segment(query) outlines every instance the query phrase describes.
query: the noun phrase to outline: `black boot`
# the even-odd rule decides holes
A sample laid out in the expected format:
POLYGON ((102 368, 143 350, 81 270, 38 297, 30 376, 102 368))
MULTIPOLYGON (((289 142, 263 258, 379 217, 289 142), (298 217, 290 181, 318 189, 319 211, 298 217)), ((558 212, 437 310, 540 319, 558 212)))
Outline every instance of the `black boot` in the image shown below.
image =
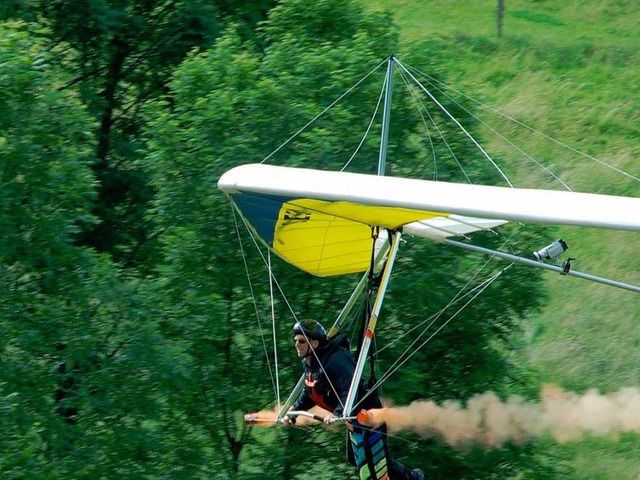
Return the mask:
POLYGON ((412 480, 424 480, 425 478, 424 474, 422 470, 418 468, 416 468, 411 470, 412 480))
POLYGON ((424 480, 425 478, 423 473, 421 469, 416 468, 414 469, 410 469, 394 459, 390 459, 389 464, 389 478, 392 480, 424 480))

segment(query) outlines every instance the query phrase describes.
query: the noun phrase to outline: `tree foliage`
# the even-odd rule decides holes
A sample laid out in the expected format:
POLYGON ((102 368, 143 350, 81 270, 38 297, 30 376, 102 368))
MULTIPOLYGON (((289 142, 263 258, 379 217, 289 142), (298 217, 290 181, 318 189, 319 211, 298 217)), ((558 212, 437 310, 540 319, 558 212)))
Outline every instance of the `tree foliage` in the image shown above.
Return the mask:
POLYGON ((4 82, 0 106, 2 112, 0 218, 3 234, 0 246, 0 315, 2 319, 0 391, 3 437, 0 470, 5 478, 94 478, 116 472, 129 479, 166 469, 166 458, 175 456, 169 423, 164 423, 165 411, 175 414, 168 406, 173 382, 178 379, 183 360, 178 345, 169 345, 160 334, 140 280, 119 270, 108 257, 74 244, 74 237, 85 223, 93 221, 92 201, 96 196, 96 183, 91 169, 93 145, 91 119, 77 95, 70 91, 57 88, 69 78, 51 63, 51 45, 36 39, 21 25, 4 25, 0 31, 0 78, 4 82))
MULTIPOLYGON (((19 13, 2 10, 3 17, 41 18, 43 23, 5 23, 0 30, 0 223, 4 235, 0 240, 0 434, 0 475, 9 478, 263 478, 266 471, 274 478, 332 478, 354 474, 344 460, 342 431, 284 429, 249 430, 240 419, 248 409, 274 408, 276 382, 286 391, 300 374, 289 339, 294 316, 309 316, 329 322, 340 310, 355 279, 314 279, 273 258, 271 267, 282 291, 296 293, 290 307, 279 297, 274 305, 277 346, 272 346, 265 250, 257 249, 215 184, 222 173, 237 164, 261 160, 396 50, 398 34, 386 15, 366 11, 354 1, 281 1, 251 33, 272 2, 112 2, 89 0, 81 2, 15 2, 19 13), (281 372, 274 376, 273 349, 278 349, 281 372), (152 251, 140 252, 148 238, 158 239, 152 251)), ((536 274, 507 270, 500 286, 493 286, 385 385, 385 392, 400 403, 423 397, 464 399, 488 389, 504 392, 528 387, 526 369, 510 361, 509 339, 517 318, 537 305, 536 274)), ((399 273, 393 280, 380 338, 391 338, 444 307, 482 262, 472 257, 409 241, 399 262, 399 273)), ((343 165, 360 142, 363 146, 349 167, 356 171, 374 171, 379 140, 373 135, 361 141, 380 94, 379 82, 366 81, 271 157, 278 164, 336 169, 343 165)), ((526 471, 529 478, 544 478, 535 445, 465 455, 435 442, 393 444, 394 454, 408 463, 422 466, 436 477, 482 475, 505 479, 526 471)), ((424 163, 426 147, 419 139, 420 121, 408 100, 394 96, 390 171, 412 176, 424 163)), ((455 147, 479 173, 479 159, 459 140, 455 147)), ((380 357, 383 367, 399 352, 396 346, 380 357)), ((370 79, 381 80, 384 68, 377 68, 370 79)))
POLYGON ((114 256, 116 260, 128 266, 143 268, 145 260, 154 263, 155 241, 147 233, 153 228, 145 217, 147 205, 153 194, 145 172, 137 163, 145 150, 140 137, 148 119, 144 114, 144 105, 163 94, 172 72, 190 50, 196 48, 206 49, 213 45, 227 22, 232 21, 241 22, 243 35, 249 36, 274 2, 270 0, 249 3, 230 0, 195 0, 185 1, 167 0, 114 2, 104 0, 60 1, 49 2, 16 2, 13 10, 7 7, 5 16, 30 20, 41 17, 49 27, 47 34, 53 45, 64 45, 54 50, 52 59, 71 74, 60 89, 72 89, 79 94, 95 122, 90 131, 96 138, 94 149, 95 162, 92 167, 98 181, 97 198, 92 212, 100 221, 82 229, 77 241, 114 256))

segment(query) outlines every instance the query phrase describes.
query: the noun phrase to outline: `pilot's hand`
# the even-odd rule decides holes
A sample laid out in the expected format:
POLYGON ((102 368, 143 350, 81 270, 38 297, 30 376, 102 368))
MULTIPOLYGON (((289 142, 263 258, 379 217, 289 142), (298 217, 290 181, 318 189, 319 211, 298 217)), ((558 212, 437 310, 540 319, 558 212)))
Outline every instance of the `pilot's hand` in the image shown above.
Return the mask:
POLYGON ((329 424, 333 423, 333 420, 337 417, 331 413, 330 413, 325 416, 323 421, 325 424, 329 424))

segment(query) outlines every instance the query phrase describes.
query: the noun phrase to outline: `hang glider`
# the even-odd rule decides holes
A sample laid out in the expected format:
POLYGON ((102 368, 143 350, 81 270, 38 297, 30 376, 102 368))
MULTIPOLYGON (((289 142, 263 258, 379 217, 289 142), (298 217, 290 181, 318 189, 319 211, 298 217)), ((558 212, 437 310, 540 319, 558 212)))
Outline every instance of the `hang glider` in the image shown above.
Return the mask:
POLYGON ((218 187, 226 193, 258 235, 275 253, 298 268, 318 276, 338 275, 365 271, 370 265, 373 226, 440 241, 451 237, 494 228, 509 221, 631 230, 640 231, 640 198, 560 191, 527 189, 450 183, 392 177, 255 164, 234 167, 219 179, 218 187))
MULTIPOLYGON (((571 271, 568 262, 562 267, 550 265, 539 260, 560 244, 560 253, 567 247, 561 240, 535 253, 537 261, 452 240, 456 237, 493 229, 510 222, 579 226, 640 231, 640 198, 547 190, 525 189, 440 182, 384 176, 390 107, 393 67, 398 61, 391 56, 387 63, 386 89, 378 167, 378 175, 372 175, 255 164, 242 165, 228 171, 218 180, 218 186, 242 215, 247 225, 268 248, 290 264, 313 275, 328 276, 375 271, 380 264, 384 264, 381 274, 373 281, 373 275, 364 274, 327 335, 334 336, 340 329, 362 293, 375 294, 375 300, 362 322, 357 360, 349 392, 343 406, 344 416, 333 420, 356 424, 359 389, 370 349, 376 350, 372 341, 402 235, 416 236, 542 268, 546 268, 639 292, 640 287, 571 271)), ((387 478, 386 448, 376 450, 381 457, 373 455, 374 446, 368 444, 351 429, 349 433, 357 463, 360 478, 379 480, 387 478)), ((279 408, 278 418, 265 420, 255 414, 244 417, 247 423, 282 422, 289 416, 304 416, 305 412, 289 410, 306 383, 303 375, 289 397, 279 408)), ((378 445, 384 445, 386 440, 381 436, 378 445)))
MULTIPOLYGON (((383 301, 402 235, 406 234, 449 243, 452 237, 497 227, 511 221, 595 227, 640 231, 640 198, 611 196, 594 194, 472 185, 254 164, 232 168, 219 179, 218 186, 243 215, 247 223, 269 248, 289 263, 312 274, 321 276, 363 272, 374 268, 376 253, 373 235, 389 231, 390 244, 385 240, 381 256, 388 255, 369 317, 362 322, 364 328, 354 373, 344 407, 344 416, 331 420, 349 423, 348 435, 360 478, 379 480, 388 478, 390 459, 383 431, 366 426, 364 410, 357 415, 359 389, 383 301)), ((304 374, 274 419, 263 419, 257 414, 245 415, 245 422, 249 424, 276 423, 306 415, 321 422, 323 417, 290 409, 304 387, 304 374)), ((331 329, 330 334, 338 332, 349 311, 367 283, 366 273, 331 329)), ((590 278, 639 292, 640 288, 605 279, 590 278)), ((505 253, 514 261, 526 261, 505 253)), ((535 266, 547 264, 526 260, 535 266)), ((473 248, 469 244, 460 244, 462 248, 473 248)))

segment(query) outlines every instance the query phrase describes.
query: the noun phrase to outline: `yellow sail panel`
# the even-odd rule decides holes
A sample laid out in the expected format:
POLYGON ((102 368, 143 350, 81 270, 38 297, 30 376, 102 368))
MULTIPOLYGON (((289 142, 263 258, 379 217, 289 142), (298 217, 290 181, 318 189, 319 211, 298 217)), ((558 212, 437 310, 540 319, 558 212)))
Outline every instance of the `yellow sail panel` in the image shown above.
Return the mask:
POLYGON ((289 208, 293 212, 297 210, 304 213, 300 213, 302 216, 314 212, 323 213, 337 217, 346 219, 372 226, 377 226, 392 229, 397 229, 405 225, 416 221, 448 216, 448 214, 406 208, 378 206, 342 201, 333 202, 311 199, 296 199, 285 204, 285 208, 289 208))
POLYGON ((273 248, 278 255, 295 266, 313 275, 324 276, 338 275, 365 271, 369 265, 373 243, 370 227, 359 223, 341 219, 323 214, 317 214, 318 217, 325 217, 316 221, 296 225, 289 223, 278 227, 275 234, 273 248))
POLYGON ((373 245, 371 226, 378 226, 392 229, 399 228, 404 224, 418 220, 444 216, 438 213, 400 208, 371 206, 341 201, 332 202, 310 199, 293 199, 282 204, 274 230, 272 247, 276 253, 288 262, 309 273, 320 276, 328 276, 362 272, 369 267, 373 245))

